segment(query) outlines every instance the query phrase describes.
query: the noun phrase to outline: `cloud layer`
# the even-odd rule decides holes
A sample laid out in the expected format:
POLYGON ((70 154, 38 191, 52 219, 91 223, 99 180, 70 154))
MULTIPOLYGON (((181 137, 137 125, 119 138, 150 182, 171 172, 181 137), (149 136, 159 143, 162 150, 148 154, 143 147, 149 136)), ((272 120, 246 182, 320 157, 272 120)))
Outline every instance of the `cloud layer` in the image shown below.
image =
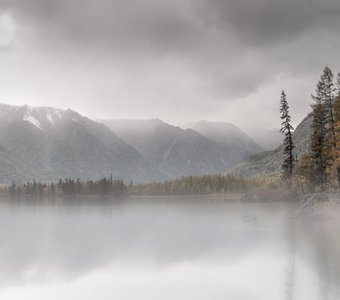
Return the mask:
POLYGON ((340 44, 340 4, 338 0, 227 0, 128 0, 58 0, 0 0, 0 93, 1 101, 15 104, 24 103, 70 107, 93 117, 132 118, 146 118, 157 117, 176 123, 205 119, 233 122, 244 127, 279 126, 278 115, 278 106, 281 89, 286 89, 296 123, 309 111, 310 96, 324 66, 328 65, 336 71, 340 70, 338 51, 340 44))

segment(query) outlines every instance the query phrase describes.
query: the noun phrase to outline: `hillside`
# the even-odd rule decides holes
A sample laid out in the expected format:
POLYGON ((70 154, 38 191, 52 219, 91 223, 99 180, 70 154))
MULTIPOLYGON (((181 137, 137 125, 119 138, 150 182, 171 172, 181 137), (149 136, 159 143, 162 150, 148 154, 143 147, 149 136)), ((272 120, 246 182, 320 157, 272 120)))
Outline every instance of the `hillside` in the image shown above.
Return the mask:
MULTIPOLYGON (((249 176, 262 176, 267 177, 276 176, 280 175, 283 158, 283 151, 284 147, 282 144, 281 146, 271 151, 264 152, 248 157, 245 161, 238 164, 231 172, 233 174, 246 177, 249 176)), ((312 116, 310 113, 297 127, 293 135, 294 143, 296 147, 294 152, 299 159, 300 156, 308 151, 309 143, 309 138, 311 130, 312 116)))

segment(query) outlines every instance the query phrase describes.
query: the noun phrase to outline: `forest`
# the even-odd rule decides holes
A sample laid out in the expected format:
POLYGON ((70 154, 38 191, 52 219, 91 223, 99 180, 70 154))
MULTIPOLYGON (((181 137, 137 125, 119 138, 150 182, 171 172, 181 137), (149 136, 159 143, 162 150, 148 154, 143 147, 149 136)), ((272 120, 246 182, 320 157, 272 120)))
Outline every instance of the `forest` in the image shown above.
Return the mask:
POLYGON ((234 176, 230 174, 225 175, 190 176, 184 177, 178 179, 169 181, 162 183, 155 183, 135 185, 131 185, 128 189, 129 193, 137 195, 139 194, 148 195, 193 195, 221 193, 245 193, 264 184, 263 180, 256 178, 243 178, 234 176))
POLYGON ((122 179, 103 178, 96 181, 89 180, 85 181, 78 179, 69 179, 60 180, 56 183, 29 182, 24 184, 17 184, 14 182, 9 186, 2 189, 3 193, 13 196, 26 195, 40 196, 63 195, 112 195, 116 196, 129 195, 202 195, 216 193, 244 193, 262 185, 263 181, 259 179, 234 177, 233 175, 209 175, 205 176, 189 176, 160 183, 134 184, 131 181, 129 185, 125 185, 122 179))
POLYGON ((316 86, 315 94, 310 95, 313 101, 311 105, 312 111, 312 120, 311 133, 309 139, 309 147, 307 152, 297 159, 297 155, 293 152, 295 147, 292 137, 293 131, 287 98, 284 90, 281 94, 280 108, 282 124, 281 131, 284 135, 284 159, 282 163, 282 171, 281 178, 292 189, 301 189, 302 193, 311 192, 337 191, 340 186, 340 73, 335 76, 330 68, 326 66, 316 86))

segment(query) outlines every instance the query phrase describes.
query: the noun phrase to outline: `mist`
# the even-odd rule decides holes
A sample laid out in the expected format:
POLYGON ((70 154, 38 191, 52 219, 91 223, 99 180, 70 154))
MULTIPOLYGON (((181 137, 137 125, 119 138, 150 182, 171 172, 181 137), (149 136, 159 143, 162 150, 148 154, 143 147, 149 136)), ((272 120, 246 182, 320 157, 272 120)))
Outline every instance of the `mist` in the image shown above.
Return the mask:
POLYGON ((0 0, 0 300, 109 299, 249 300, 340 299, 340 200, 340 33, 340 0, 22 0, 0 0))
POLYGON ((295 210, 295 204, 259 203, 247 204, 224 202, 217 198, 189 198, 175 199, 171 198, 133 199, 122 201, 111 201, 96 199, 83 203, 71 198, 64 202, 18 200, 15 204, 1 204, 2 245, 0 253, 2 271, 0 279, 0 294, 2 299, 42 299, 47 296, 53 299, 93 299, 99 296, 103 299, 111 299, 113 295, 121 299, 160 299, 170 299, 174 297, 181 299, 223 299, 227 297, 242 299, 262 299, 270 297, 277 299, 286 299, 287 295, 293 295, 298 298, 319 299, 321 291, 330 296, 337 296, 339 286, 337 269, 332 267, 338 256, 339 240, 333 238, 336 233, 335 223, 309 225, 306 219, 292 221, 289 217, 295 210))

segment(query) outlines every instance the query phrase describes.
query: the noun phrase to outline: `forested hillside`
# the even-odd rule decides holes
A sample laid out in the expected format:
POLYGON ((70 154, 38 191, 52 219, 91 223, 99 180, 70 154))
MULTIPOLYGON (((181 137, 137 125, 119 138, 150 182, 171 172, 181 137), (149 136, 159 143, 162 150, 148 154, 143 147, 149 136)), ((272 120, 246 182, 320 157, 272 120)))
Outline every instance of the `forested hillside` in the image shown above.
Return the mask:
MULTIPOLYGON (((268 177, 279 176, 282 170, 281 170, 283 158, 283 153, 284 145, 282 145, 275 150, 263 152, 255 155, 250 156, 243 162, 237 165, 231 172, 233 174, 246 177, 251 176, 264 177, 268 177)), ((296 147, 294 152, 298 159, 305 153, 308 151, 309 143, 309 139, 311 131, 312 117, 310 113, 297 127, 293 135, 293 140, 296 147)))

